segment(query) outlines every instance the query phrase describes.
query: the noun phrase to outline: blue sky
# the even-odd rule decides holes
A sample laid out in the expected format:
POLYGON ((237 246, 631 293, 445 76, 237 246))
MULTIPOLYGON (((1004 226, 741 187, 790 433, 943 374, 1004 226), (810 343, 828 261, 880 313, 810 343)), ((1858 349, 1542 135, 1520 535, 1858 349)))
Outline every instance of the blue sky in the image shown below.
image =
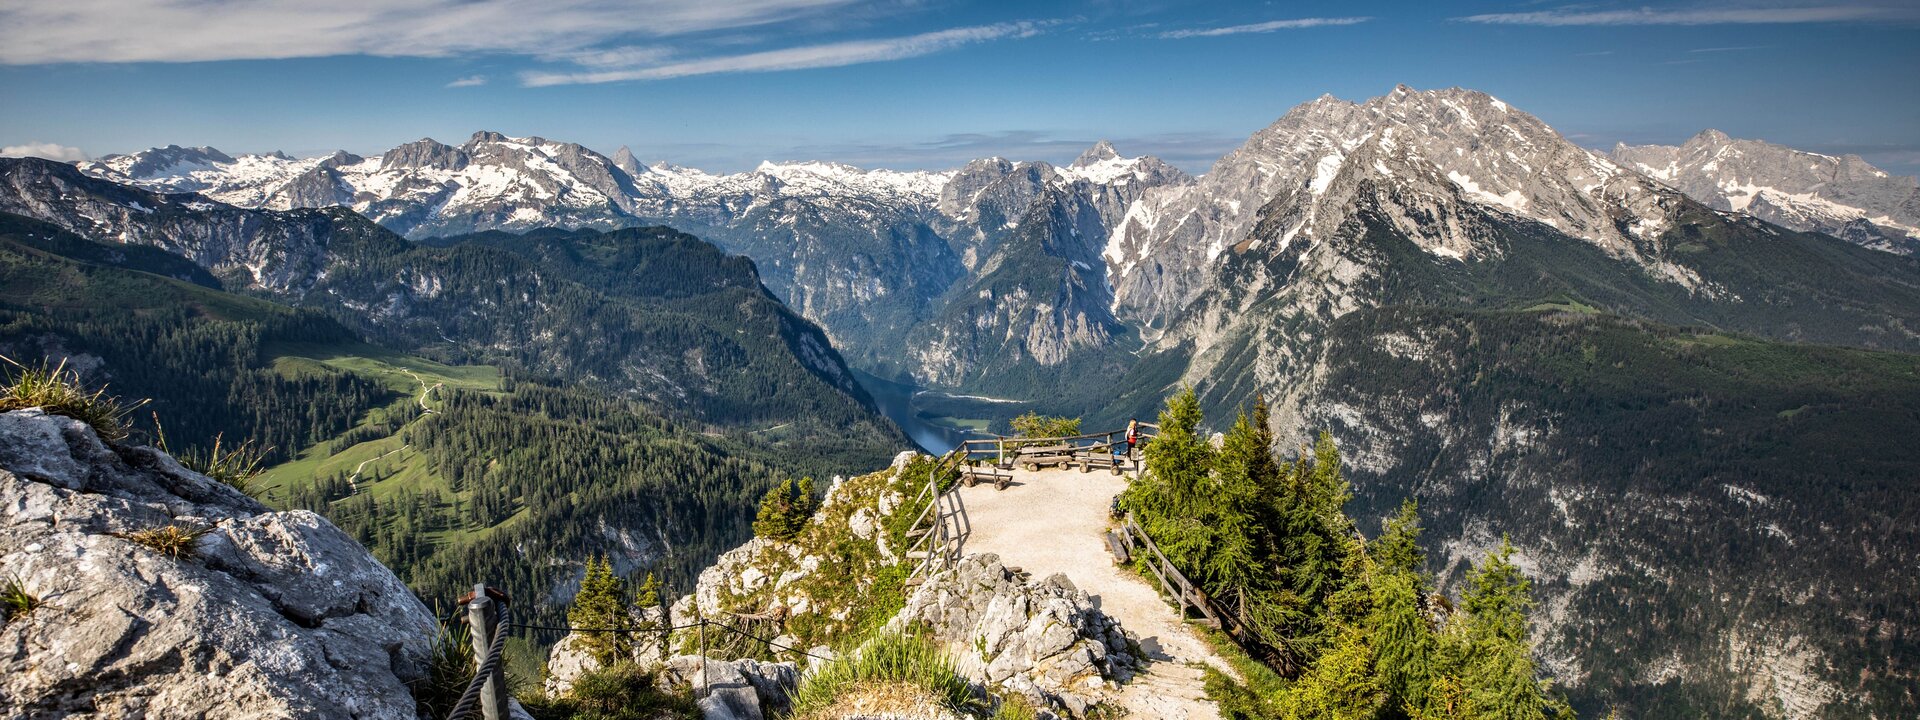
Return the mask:
POLYGON ((316 153, 341 148, 367 155, 424 136, 457 143, 479 129, 578 142, 606 152, 627 144, 641 157, 726 172, 765 159, 823 159, 900 168, 946 167, 983 155, 1066 162, 1095 139, 1111 138, 1124 154, 1155 154, 1196 172, 1295 105, 1325 93, 1356 100, 1387 93, 1396 84, 1481 89, 1535 114, 1583 145, 1682 141, 1704 127, 1823 152, 1855 152, 1896 173, 1920 175, 1920 2, 1706 2, 1561 5, 1549 2, 964 2, 937 0, 390 0, 0 0, 0 144, 13 153, 100 155, 174 143, 242 152, 316 153))

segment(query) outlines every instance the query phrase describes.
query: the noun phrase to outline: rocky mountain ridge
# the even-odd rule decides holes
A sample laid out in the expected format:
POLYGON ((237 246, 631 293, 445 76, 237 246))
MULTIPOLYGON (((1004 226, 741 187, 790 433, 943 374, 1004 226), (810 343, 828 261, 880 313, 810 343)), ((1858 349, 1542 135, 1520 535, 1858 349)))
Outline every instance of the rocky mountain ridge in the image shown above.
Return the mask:
POLYGON ((1837 157, 1798 150, 1758 140, 1735 139, 1709 128, 1679 146, 1616 146, 1610 156, 1616 161, 1667 184, 1716 209, 1740 212, 1792 229, 1827 233, 1870 248, 1910 255, 1920 252, 1920 179, 1890 175, 1853 154, 1837 157))

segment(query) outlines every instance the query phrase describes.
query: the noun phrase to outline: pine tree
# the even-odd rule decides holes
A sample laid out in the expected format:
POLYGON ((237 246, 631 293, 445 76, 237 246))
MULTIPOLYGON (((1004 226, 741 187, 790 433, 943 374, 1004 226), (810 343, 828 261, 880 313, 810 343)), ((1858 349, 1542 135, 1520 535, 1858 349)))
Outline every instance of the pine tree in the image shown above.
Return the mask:
POLYGON ((1374 674, 1374 650, 1364 629, 1350 627, 1344 629, 1335 642, 1289 690, 1282 700, 1283 717, 1289 720, 1370 720, 1379 714, 1385 699, 1378 679, 1374 674))
POLYGON ((1469 577, 1469 587, 1462 600, 1463 618, 1458 640, 1461 667, 1459 673, 1468 712, 1472 717, 1499 720, 1532 720, 1565 714, 1565 703, 1550 695, 1550 688, 1539 679, 1528 634, 1527 614, 1533 606, 1530 582, 1511 560, 1514 549, 1505 539, 1469 577))
POLYGON ((1425 570, 1425 555, 1418 542, 1422 529, 1419 522, 1417 502, 1410 498, 1405 500, 1396 515, 1388 520, 1380 537, 1370 547, 1372 557, 1384 568, 1390 571, 1404 572, 1423 577, 1425 570))
POLYGON ((635 626, 625 598, 624 581, 615 575, 609 561, 604 556, 588 559, 580 589, 568 610, 567 617, 570 627, 599 630, 582 634, 580 645, 603 667, 618 661, 631 660, 633 656, 632 631, 635 626))

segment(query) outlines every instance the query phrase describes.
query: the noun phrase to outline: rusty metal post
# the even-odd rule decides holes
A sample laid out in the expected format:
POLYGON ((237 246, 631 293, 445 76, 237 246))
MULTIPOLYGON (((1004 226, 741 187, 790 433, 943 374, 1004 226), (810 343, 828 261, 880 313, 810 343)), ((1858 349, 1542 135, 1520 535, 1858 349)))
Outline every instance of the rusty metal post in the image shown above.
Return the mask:
MULTIPOLYGON (((467 604, 468 620, 477 673, 488 662, 493 638, 499 631, 500 609, 488 593, 485 583, 475 585, 472 601, 467 604)), ((481 691, 480 706, 485 720, 507 720, 511 717, 508 710, 507 685, 504 673, 504 662, 496 662, 481 691)))

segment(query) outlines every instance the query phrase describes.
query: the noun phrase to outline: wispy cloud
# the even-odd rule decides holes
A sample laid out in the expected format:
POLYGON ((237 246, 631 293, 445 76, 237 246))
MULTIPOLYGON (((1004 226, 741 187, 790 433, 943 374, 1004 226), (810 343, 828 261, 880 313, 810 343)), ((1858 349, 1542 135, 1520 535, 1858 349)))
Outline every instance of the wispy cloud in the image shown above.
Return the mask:
POLYGON ((36 157, 66 162, 78 161, 90 159, 88 155, 79 148, 51 143, 29 143, 25 144, 0 147, 0 157, 36 157))
POLYGON ((456 88, 480 86, 485 85, 488 81, 488 77, 484 75, 472 75, 474 76, 463 77, 450 82, 444 87, 451 88, 456 88))
POLYGON ((851 41, 696 59, 637 67, 576 72, 530 72, 521 74, 523 85, 544 86, 656 80, 711 74, 782 71, 834 67, 911 58, 994 40, 1032 36, 1040 32, 1044 22, 1018 22, 981 26, 956 28, 897 38, 851 41))
POLYGON ((1483 14, 1454 18, 1459 21, 1487 24, 1550 26, 1705 25, 1724 24, 1785 24, 1920 20, 1920 8, 1867 5, 1829 5, 1792 7, 1720 7, 1689 9, 1662 9, 1644 8, 1617 10, 1591 10, 1583 7, 1538 11, 1483 14))
POLYGON ((1167 39, 1181 39, 1201 37, 1210 37, 1254 33, 1266 33, 1282 30, 1354 25, 1370 21, 1372 17, 1315 17, 1309 18, 1287 19, 1224 27, 1183 29, 1164 32, 1158 36, 1167 39))
POLYGON ((32 64, 66 62, 176 62, 359 55, 425 57, 492 52, 537 55, 588 49, 635 37, 671 37, 821 17, 862 4, 863 0, 551 0, 535 3, 516 0, 79 0, 55 2, 0 2, 0 64, 32 64))
POLYGON ((1756 50, 1771 48, 1773 46, 1731 46, 1727 47, 1711 47, 1691 49, 1688 53, 1717 53, 1756 50))
POLYGON ((1603 51, 1595 51, 1591 52, 1575 53, 1573 57, 1591 57, 1606 56, 1615 54, 1615 50, 1605 50, 1603 51))

